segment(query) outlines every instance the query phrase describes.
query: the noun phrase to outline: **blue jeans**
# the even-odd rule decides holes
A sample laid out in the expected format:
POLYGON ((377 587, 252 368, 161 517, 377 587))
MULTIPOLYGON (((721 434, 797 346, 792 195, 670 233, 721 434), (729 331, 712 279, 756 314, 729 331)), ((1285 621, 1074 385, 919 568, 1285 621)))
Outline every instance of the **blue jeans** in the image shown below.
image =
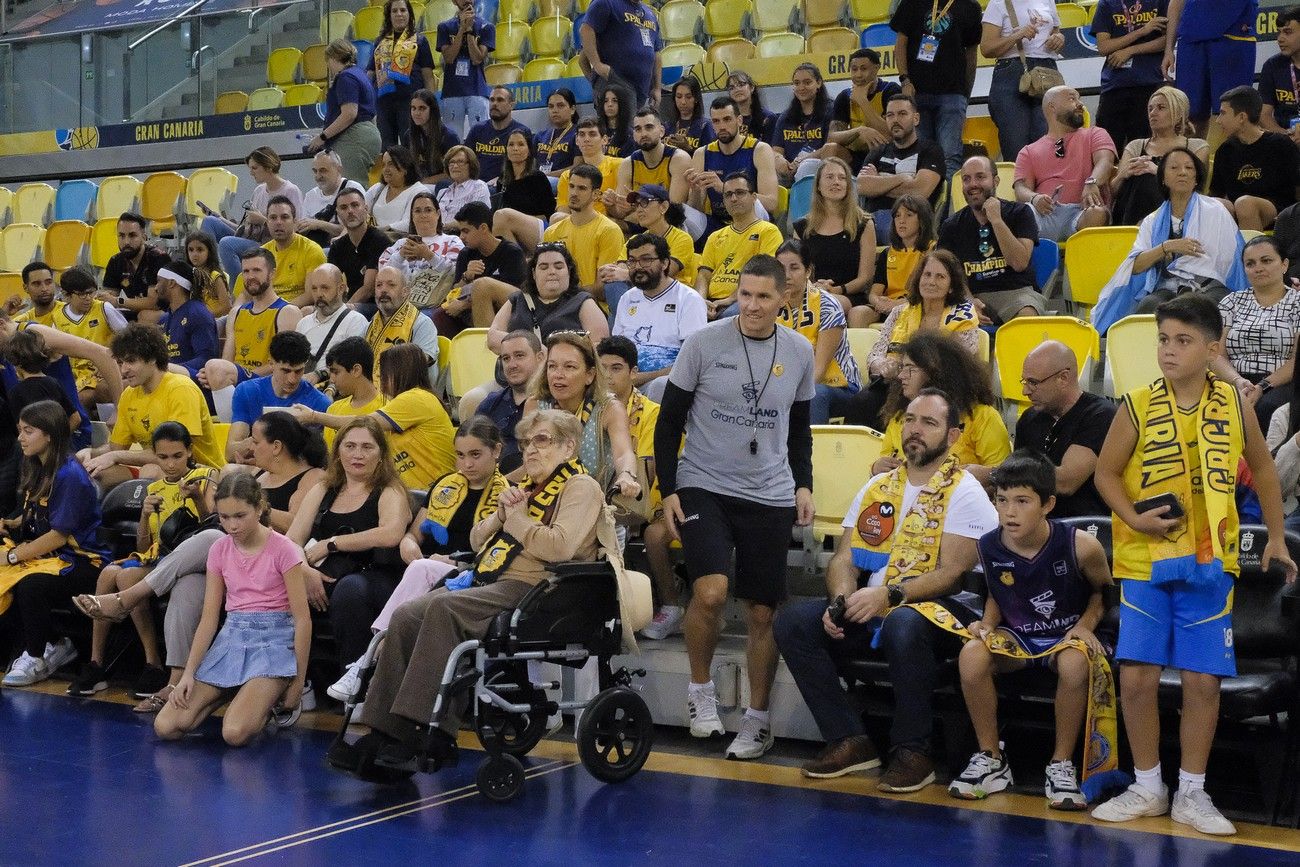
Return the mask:
POLYGON ((445 97, 440 100, 440 104, 443 122, 463 141, 469 128, 488 119, 488 99, 482 96, 466 96, 462 97, 445 97))
POLYGON ((201 224, 202 231, 211 235, 218 242, 218 255, 221 268, 226 274, 231 287, 242 270, 239 257, 248 250, 255 249, 260 246, 257 242, 236 236, 233 229, 221 219, 209 216, 204 218, 201 224))
MULTIPOLYGON (((989 112, 998 129, 1003 161, 1013 162, 1021 149, 1026 145, 1047 134, 1047 125, 1042 109, 1041 99, 1027 97, 1019 91, 1019 82, 1024 70, 1019 57, 999 59, 994 67, 989 95, 989 112)), ((1056 67, 1055 61, 1049 59, 1029 58, 1027 62, 1030 68, 1043 66, 1056 67)))
POLYGON ((857 391, 847 386, 836 387, 820 383, 815 386, 815 395, 810 404, 810 424, 826 425, 832 416, 841 417, 844 413, 844 409, 857 391))
POLYGON ((930 94, 916 93, 916 100, 920 113, 920 122, 917 133, 920 138, 937 142, 945 153, 946 179, 959 174, 963 154, 962 133, 967 111, 968 99, 962 94, 930 94))

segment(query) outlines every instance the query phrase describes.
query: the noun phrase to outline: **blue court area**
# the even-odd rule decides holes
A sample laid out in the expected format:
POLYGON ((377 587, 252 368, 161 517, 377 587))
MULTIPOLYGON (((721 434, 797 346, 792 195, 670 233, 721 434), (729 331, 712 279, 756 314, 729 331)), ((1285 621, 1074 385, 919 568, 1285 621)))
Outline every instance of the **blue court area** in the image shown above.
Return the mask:
MULTIPOLYGON (((1293 865, 1300 862, 1300 832, 1247 826, 1236 843, 1125 828, 1100 827, 1077 815, 1048 818, 1040 799, 1014 795, 972 807, 943 804, 943 789, 935 786, 906 800, 876 797, 870 776, 808 785, 793 767, 732 763, 706 758, 656 753, 644 771, 620 786, 603 785, 578 766, 572 744, 545 741, 527 761, 529 779, 520 798, 503 806, 489 802, 472 785, 481 753, 464 749, 460 766, 397 788, 376 788, 327 770, 321 760, 331 734, 302 728, 268 737, 243 750, 226 749, 213 729, 178 744, 157 744, 148 721, 121 704, 7 689, 0 696, 0 801, 9 807, 0 832, 0 862, 6 865, 155 864, 216 865, 238 863, 305 865, 358 863, 519 864, 628 864, 665 863, 855 864, 1160 865, 1293 865)), ((1148 827, 1168 829, 1168 820, 1147 820, 1148 827)))

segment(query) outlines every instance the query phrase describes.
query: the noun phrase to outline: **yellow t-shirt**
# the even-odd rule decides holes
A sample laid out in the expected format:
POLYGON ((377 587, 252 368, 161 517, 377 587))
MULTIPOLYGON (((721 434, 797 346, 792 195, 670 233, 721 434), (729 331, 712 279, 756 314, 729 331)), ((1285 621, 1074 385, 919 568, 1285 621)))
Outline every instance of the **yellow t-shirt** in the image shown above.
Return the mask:
POLYGON ((907 284, 915 270, 928 250, 898 250, 889 245, 884 252, 884 273, 885 297, 892 299, 901 299, 905 297, 907 284))
MULTIPOLYGON (((964 419, 961 433, 952 451, 963 465, 996 466, 1002 463, 1011 453, 1008 431, 1001 416, 993 406, 981 404, 977 406, 972 416, 964 419)), ((903 459, 901 443, 902 414, 898 414, 889 422, 884 433, 882 455, 903 459)))
POLYGON ((162 499, 159 510, 148 515, 148 524, 152 543, 149 552, 140 552, 152 557, 157 557, 161 543, 160 530, 176 509, 187 508, 197 516, 196 510, 188 505, 190 497, 181 490, 182 483, 196 479, 205 480, 205 486, 200 489, 201 493, 207 491, 206 484, 214 484, 219 474, 216 469, 201 464, 187 471, 180 479, 173 482, 163 478, 157 479, 148 485, 147 492, 151 495, 159 495, 162 499))
MULTIPOLYGON (((274 255, 276 263, 272 284, 274 291, 285 301, 293 302, 303 292, 306 277, 310 272, 327 261, 325 252, 318 244, 302 235, 295 233, 286 249, 281 250, 273 239, 261 246, 274 255)), ((236 280, 233 292, 236 298, 243 290, 242 274, 236 280)))
MULTIPOLYGON (((385 398, 377 390, 374 397, 368 402, 360 406, 354 406, 351 397, 342 398, 333 402, 326 410, 326 414, 346 417, 368 415, 382 408, 385 404, 385 398)), ((323 427, 323 436, 327 449, 332 449, 333 444, 337 431, 329 427, 323 427)))
POLYGON ((598 214, 582 226, 576 226, 571 218, 565 218, 551 225, 544 233, 544 242, 563 242, 574 259, 578 269, 579 285, 590 286, 596 281, 598 267, 621 260, 626 257, 623 232, 615 222, 602 214, 598 214))
POLYGON ((269 343, 277 332, 279 311, 287 306, 287 302, 278 297, 267 308, 259 312, 253 312, 253 302, 247 302, 233 311, 233 325, 228 318, 229 339, 234 341, 234 363, 251 373, 269 362, 269 343))
MULTIPOLYGON (((602 154, 600 164, 595 167, 602 173, 602 183, 593 206, 595 210, 603 215, 607 212, 602 199, 603 192, 617 189, 619 168, 622 162, 621 158, 602 154)), ((556 199, 558 207, 568 210, 568 187, 570 170, 565 169, 558 178, 556 199)))
POLYGON ((694 287, 698 266, 698 256, 694 248, 694 242, 689 233, 678 227, 670 226, 665 238, 668 244, 671 256, 682 263, 682 269, 675 278, 689 287, 694 287))
MULTIPOLYGON (((641 394, 641 409, 639 414, 633 412, 630 399, 627 408, 629 415, 629 430, 637 460, 645 465, 654 460, 654 433, 660 411, 660 405, 641 394)), ((656 474, 650 473, 647 465, 647 476, 651 483, 650 500, 651 508, 657 510, 663 498, 658 486, 656 474)))
MULTIPOLYGON (((113 333, 104 310, 104 301, 95 298, 90 309, 80 320, 73 319, 67 306, 60 301, 53 312, 52 326, 65 333, 82 338, 102 346, 108 346, 113 333)), ((75 375, 78 389, 94 388, 98 381, 98 373, 93 363, 86 359, 70 357, 69 360, 75 375)))
POLYGON ((774 255, 783 240, 780 230, 769 221, 758 220, 741 231, 730 225, 720 228, 708 237, 698 267, 711 270, 712 274, 707 290, 707 300, 716 300, 728 297, 736 291, 740 270, 756 254, 774 255))
POLYGON ((389 436, 393 458, 404 485, 412 489, 427 489, 433 481, 455 468, 454 431, 450 418, 437 397, 424 389, 413 389, 396 396, 376 411, 394 425, 395 431, 389 436))
POLYGON ((55 301, 54 307, 47 313, 39 316, 35 315, 34 308, 29 308, 13 317, 13 322, 30 322, 49 327, 56 327, 55 316, 62 310, 65 305, 65 301, 55 301))
POLYGON ((177 421, 190 432, 193 439, 193 454, 196 462, 209 466, 220 467, 226 464, 225 456, 218 447, 210 414, 199 387, 187 376, 166 372, 153 392, 147 395, 139 385, 125 388, 119 400, 117 418, 110 437, 112 443, 125 446, 138 444, 145 449, 152 449, 151 439, 154 428, 166 421, 177 421))

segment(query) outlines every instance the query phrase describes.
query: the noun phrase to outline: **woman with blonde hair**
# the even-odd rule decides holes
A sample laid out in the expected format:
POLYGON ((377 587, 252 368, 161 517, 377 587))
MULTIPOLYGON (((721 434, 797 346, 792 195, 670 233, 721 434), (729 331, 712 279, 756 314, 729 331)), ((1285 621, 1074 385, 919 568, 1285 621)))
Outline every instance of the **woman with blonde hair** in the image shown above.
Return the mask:
MULTIPOLYGON (((807 217, 794 222, 793 230, 801 241, 810 265, 810 280, 823 291, 835 296, 847 314, 849 308, 868 304, 869 291, 875 271, 875 230, 873 217, 859 207, 852 170, 842 158, 825 157, 816 171, 810 210, 807 217)), ((880 318, 867 306, 865 325, 880 318)))
POLYGON ((306 147, 311 154, 326 148, 339 155, 344 177, 364 185, 368 183, 370 169, 382 150, 382 139, 375 122, 377 98, 374 86, 364 71, 357 66, 357 49, 348 39, 341 38, 331 41, 326 48, 326 61, 330 80, 325 102, 326 106, 323 130, 306 147))
POLYGON ((1129 141, 1117 163, 1115 174, 1110 182, 1114 203, 1112 210, 1114 225, 1137 225, 1163 203, 1164 199, 1157 176, 1160 162, 1168 152, 1177 147, 1188 149, 1205 165, 1209 157, 1209 144, 1204 139, 1188 137, 1194 131, 1189 117, 1190 107, 1187 95, 1174 86, 1166 85, 1157 89, 1147 101, 1147 114, 1151 137, 1129 141))

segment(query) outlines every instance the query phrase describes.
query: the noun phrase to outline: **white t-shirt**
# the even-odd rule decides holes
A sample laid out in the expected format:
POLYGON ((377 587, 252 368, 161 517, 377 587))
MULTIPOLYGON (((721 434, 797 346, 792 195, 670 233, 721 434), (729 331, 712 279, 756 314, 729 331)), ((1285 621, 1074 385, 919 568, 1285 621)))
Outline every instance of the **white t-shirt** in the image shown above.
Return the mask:
POLYGON ((319 357, 314 370, 323 367, 329 347, 321 351, 320 346, 338 319, 344 317, 330 338, 330 346, 337 345, 340 341, 353 336, 365 337, 369 323, 365 316, 344 304, 333 314, 323 321, 319 319, 314 309, 306 310, 294 329, 308 338, 313 355, 319 357))
MULTIPOLYGON (((964 472, 950 498, 942 532, 967 538, 977 539, 1000 525, 996 510, 982 486, 971 474, 964 472)), ((858 516, 861 510, 864 496, 871 485, 885 474, 879 474, 871 478, 856 495, 842 524, 847 532, 855 532, 858 516)), ((914 485, 909 482, 905 487, 902 505, 903 516, 909 513, 923 485, 914 485)), ((886 566, 870 575, 868 586, 880 586, 884 581, 886 566)), ((896 525, 901 525, 901 518, 896 521, 896 525)))
MULTIPOLYGON (((1048 0, 1013 0, 1019 27, 1033 23, 1037 25, 1035 35, 1022 43, 1027 58, 1058 59, 1061 55, 1046 50, 1045 45, 1054 28, 1060 27, 1060 19, 1054 4, 1048 0)), ((1008 0, 991 0, 982 17, 982 23, 999 27, 1002 36, 1007 36, 1016 28, 1012 26, 1006 7, 1008 0)), ((1004 58, 1018 58, 1019 54, 1014 44, 1004 58)))
POLYGON ((410 213, 411 200, 419 193, 432 191, 421 183, 414 183, 390 201, 385 201, 387 194, 387 186, 381 181, 370 188, 366 194, 366 199, 376 226, 385 231, 391 229, 399 233, 407 233, 411 232, 410 213))
MULTIPOLYGON (((356 190, 364 195, 366 190, 360 183, 354 180, 345 180, 338 191, 328 196, 322 192, 318 186, 314 185, 303 195, 302 211, 299 218, 315 219, 318 214, 333 203, 338 194, 344 188, 356 190)), ((330 221, 337 224, 337 219, 330 221)))
POLYGON ((647 299, 643 291, 634 286, 621 297, 616 312, 612 334, 629 338, 638 348, 638 369, 642 372, 655 372, 672 366, 686 338, 707 324, 707 304, 697 291, 675 279, 670 286, 654 299, 647 299))

